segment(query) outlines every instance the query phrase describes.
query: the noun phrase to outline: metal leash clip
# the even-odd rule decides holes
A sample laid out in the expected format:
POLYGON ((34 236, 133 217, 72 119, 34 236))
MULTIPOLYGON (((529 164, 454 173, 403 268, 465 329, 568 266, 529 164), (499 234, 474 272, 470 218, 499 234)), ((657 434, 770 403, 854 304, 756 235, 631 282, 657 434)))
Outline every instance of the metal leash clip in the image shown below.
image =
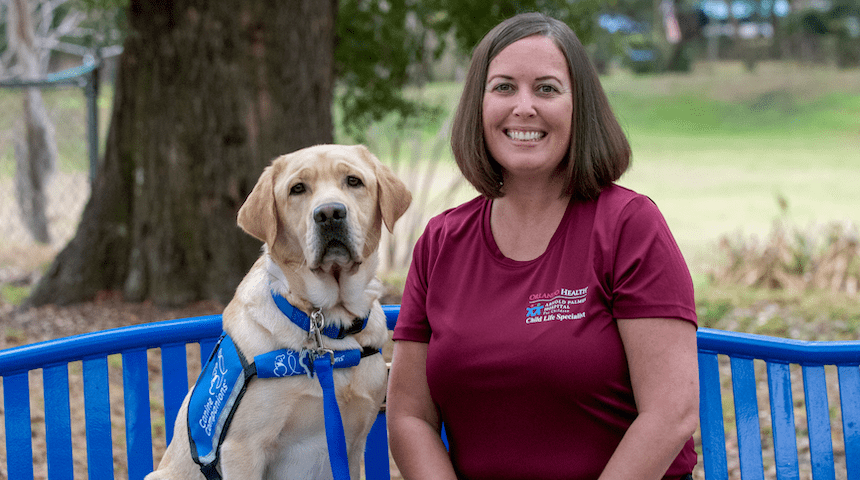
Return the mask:
POLYGON ((334 350, 323 347, 322 338, 322 331, 325 320, 320 308, 311 314, 310 319, 309 339, 312 336, 316 347, 311 353, 314 359, 330 353, 330 361, 333 366, 335 362, 334 350))

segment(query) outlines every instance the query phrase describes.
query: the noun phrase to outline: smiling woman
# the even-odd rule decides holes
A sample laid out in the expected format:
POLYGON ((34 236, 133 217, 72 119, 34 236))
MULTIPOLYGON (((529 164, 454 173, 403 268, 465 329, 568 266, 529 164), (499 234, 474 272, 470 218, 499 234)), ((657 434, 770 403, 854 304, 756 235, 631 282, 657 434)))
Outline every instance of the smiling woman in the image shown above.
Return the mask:
POLYGON ((526 478, 609 480, 619 478, 679 480, 689 477, 697 460, 691 436, 697 422, 696 316, 691 276, 660 212, 649 198, 613 184, 629 165, 630 148, 580 42, 566 24, 540 14, 521 14, 499 24, 476 46, 452 130, 452 148, 459 168, 481 196, 432 218, 415 247, 397 324, 387 407, 392 454, 405 478, 521 479, 526 478), (438 436, 444 422, 450 449, 446 451, 438 436))
MULTIPOLYGON (((455 159, 467 180, 483 195, 493 199, 503 196, 501 188, 503 177, 500 165, 485 148, 484 104, 488 87, 494 87, 496 92, 509 94, 508 89, 516 87, 500 78, 493 85, 488 74, 492 60, 504 60, 497 57, 513 43, 535 36, 542 42, 550 41, 563 57, 564 65, 556 65, 555 84, 542 82, 527 87, 544 98, 556 88, 564 94, 561 80, 567 78, 573 110, 570 119, 574 142, 563 141, 568 147, 564 188, 565 194, 584 199, 594 199, 604 187, 621 176, 628 166, 631 153, 628 142, 611 109, 596 72, 585 50, 576 35, 563 33, 567 26, 560 22, 547 25, 517 25, 498 36, 489 35, 475 48, 471 66, 464 83, 462 94, 452 128, 451 144, 455 159)), ((527 131, 512 133, 521 138, 531 134, 527 131)), ((544 79, 542 75, 533 77, 544 79)), ((546 55, 554 50, 547 50, 546 55)))

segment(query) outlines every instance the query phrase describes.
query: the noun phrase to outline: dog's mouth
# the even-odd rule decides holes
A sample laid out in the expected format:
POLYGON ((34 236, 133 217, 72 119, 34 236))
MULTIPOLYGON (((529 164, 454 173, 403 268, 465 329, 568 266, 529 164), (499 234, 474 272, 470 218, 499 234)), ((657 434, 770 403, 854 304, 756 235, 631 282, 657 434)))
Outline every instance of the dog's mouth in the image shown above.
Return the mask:
POLYGON ((353 249, 345 242, 338 238, 320 238, 321 247, 317 258, 315 271, 332 275, 338 281, 342 272, 351 273, 361 264, 358 261, 353 249))
POLYGON ((343 204, 336 202, 330 202, 321 205, 314 209, 313 218, 314 223, 311 237, 310 268, 317 273, 332 274, 338 282, 342 272, 350 273, 360 264, 361 257, 358 255, 351 232, 348 211, 343 204))

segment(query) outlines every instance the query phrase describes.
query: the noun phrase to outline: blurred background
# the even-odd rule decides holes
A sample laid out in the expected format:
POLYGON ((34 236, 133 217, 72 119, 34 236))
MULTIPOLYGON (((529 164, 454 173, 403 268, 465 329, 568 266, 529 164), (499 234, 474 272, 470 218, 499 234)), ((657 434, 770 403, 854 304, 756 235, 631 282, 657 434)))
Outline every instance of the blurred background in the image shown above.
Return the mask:
MULTIPOLYGON (((224 0, 204 2, 181 0, 0 0, 0 307, 0 348, 88 331, 201 313, 219 313, 259 251, 259 243, 235 227, 236 212, 262 170, 275 156, 317 143, 364 143, 409 185, 414 204, 383 243, 380 275, 389 289, 384 301, 398 303, 413 244, 430 217, 476 195, 460 178, 449 149, 449 129, 472 47, 496 23, 518 12, 539 10, 567 22, 585 43, 634 152, 632 167, 619 183, 652 197, 666 217, 694 276, 700 325, 809 340, 857 339, 860 326, 860 3, 855 0, 224 0)), ((837 465, 845 457, 836 446, 837 465)))
MULTIPOLYGON (((202 207, 199 165, 215 165, 236 181, 205 186, 226 191, 209 193, 230 198, 218 212, 226 226, 261 168, 275 156, 317 142, 365 143, 409 184, 416 201, 392 238, 387 236, 381 272, 395 300, 410 260, 411 247, 429 217, 475 195, 460 179, 448 148, 448 129, 472 46, 498 21, 520 11, 540 10, 568 22, 587 46, 615 111, 632 143, 635 162, 620 183, 652 197, 666 216, 694 275, 703 324, 716 324, 743 309, 765 304, 778 318, 734 318, 732 328, 750 328, 757 322, 771 333, 796 336, 825 320, 838 323, 843 334, 854 335, 858 321, 860 182, 860 7, 855 0, 579 0, 485 1, 341 0, 321 9, 296 1, 274 7, 281 24, 257 17, 270 7, 241 7, 247 18, 231 21, 221 9, 175 1, 156 4, 111 0, 2 0, 0 8, 0 301, 8 306, 80 303, 107 292, 124 300, 174 306, 202 300, 226 301, 247 266, 240 262, 222 267, 233 272, 221 286, 191 286, 184 294, 169 296, 150 286, 159 282, 158 270, 171 277, 191 262, 176 259, 190 228, 177 227, 172 201, 202 207), (211 93, 183 72, 228 64, 210 75, 224 77, 221 92, 252 92, 233 97, 259 108, 274 105, 293 118, 292 104, 301 104, 300 116, 311 116, 295 91, 317 91, 312 122, 294 119, 297 128, 260 115, 250 127, 242 107, 206 111, 211 93), (268 100, 241 74, 224 72, 246 66, 232 57, 262 48, 289 29, 316 47, 303 56, 294 44, 261 56, 255 67, 287 64, 280 77, 307 76, 306 85, 266 90, 268 100), (105 227, 118 221, 103 214, 84 215, 86 203, 129 202, 123 215, 147 219, 149 231, 162 226, 170 234, 150 238, 135 220, 123 219, 128 230, 120 255, 91 247, 105 227), (193 176, 162 206, 140 192, 142 170, 167 178, 193 176), (205 156, 224 149, 186 147, 194 143, 227 142, 232 127, 236 143, 256 144, 238 154, 258 157, 239 162, 205 156), (88 271, 87 262, 114 273, 114 279, 63 279, 63 270, 88 271), (219 123, 197 137, 176 138, 170 131, 193 130, 188 123, 219 123), (116 168, 136 171, 136 181, 99 172, 116 168), (121 193, 104 194, 93 187, 99 176, 121 193), (151 96, 175 98, 160 108, 144 108, 151 96), (91 285, 67 296, 55 296, 73 283, 91 285), (283 139, 253 138, 255 127, 283 139), (187 111, 201 104, 191 115, 163 115, 165 110, 187 111), (119 65, 134 81, 117 82, 119 65), (56 257, 65 248, 76 263, 56 257), (165 132, 150 126, 172 121, 165 132), (112 134, 132 128, 136 135, 112 134)), ((204 239, 186 248, 208 249, 220 240, 204 239)), ((195 260, 193 271, 207 271, 215 261, 195 260)))

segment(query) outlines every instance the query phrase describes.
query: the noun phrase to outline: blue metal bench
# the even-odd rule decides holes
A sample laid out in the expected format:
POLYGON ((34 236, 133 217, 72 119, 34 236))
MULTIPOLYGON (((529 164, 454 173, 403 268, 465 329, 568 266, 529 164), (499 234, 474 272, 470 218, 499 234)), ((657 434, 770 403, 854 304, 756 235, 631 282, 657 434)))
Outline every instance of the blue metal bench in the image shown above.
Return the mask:
MULTIPOLYGON (((49 480, 74 478, 74 457, 86 454, 88 479, 115 479, 108 364, 118 363, 108 356, 120 355, 124 403, 126 458, 129 479, 140 480, 152 469, 154 463, 148 351, 160 351, 163 384, 163 417, 166 443, 172 436, 173 421, 188 389, 187 344, 199 344, 204 362, 221 332, 220 316, 216 315, 133 326, 49 341, 0 351, 0 374, 3 378, 6 464, 9 479, 29 480, 34 478, 30 386, 30 371, 42 370, 44 415, 46 451, 35 452, 39 458, 46 458, 49 480), (85 410, 86 446, 73 445, 71 408, 85 410), (83 378, 83 405, 70 401, 70 362, 83 378)), ((805 342, 701 328, 698 335, 701 400, 702 455, 706 480, 730 479, 729 457, 726 447, 726 432, 737 431, 739 469, 742 479, 774 478, 765 469, 776 470, 775 479, 800 479, 801 463, 798 454, 798 435, 809 439, 809 464, 814 480, 843 478, 860 480, 860 342, 805 342), (763 462, 762 444, 772 439, 760 421, 759 395, 768 396, 774 456, 772 467, 763 462), (837 370, 838 382, 839 407, 828 401, 827 369, 837 370), (791 368, 802 370, 803 398, 793 398, 791 368), (766 369, 768 391, 757 391, 756 370, 766 369), (796 423, 795 405, 804 403, 807 421, 796 423), (842 436, 831 425, 838 424, 840 415, 842 436), (733 412, 727 406, 734 402, 733 412)), ((365 455, 365 473, 367 480, 390 479, 387 436, 384 413, 380 413, 370 434, 365 455)), ((393 328, 400 307, 385 306, 389 328, 393 328)))

